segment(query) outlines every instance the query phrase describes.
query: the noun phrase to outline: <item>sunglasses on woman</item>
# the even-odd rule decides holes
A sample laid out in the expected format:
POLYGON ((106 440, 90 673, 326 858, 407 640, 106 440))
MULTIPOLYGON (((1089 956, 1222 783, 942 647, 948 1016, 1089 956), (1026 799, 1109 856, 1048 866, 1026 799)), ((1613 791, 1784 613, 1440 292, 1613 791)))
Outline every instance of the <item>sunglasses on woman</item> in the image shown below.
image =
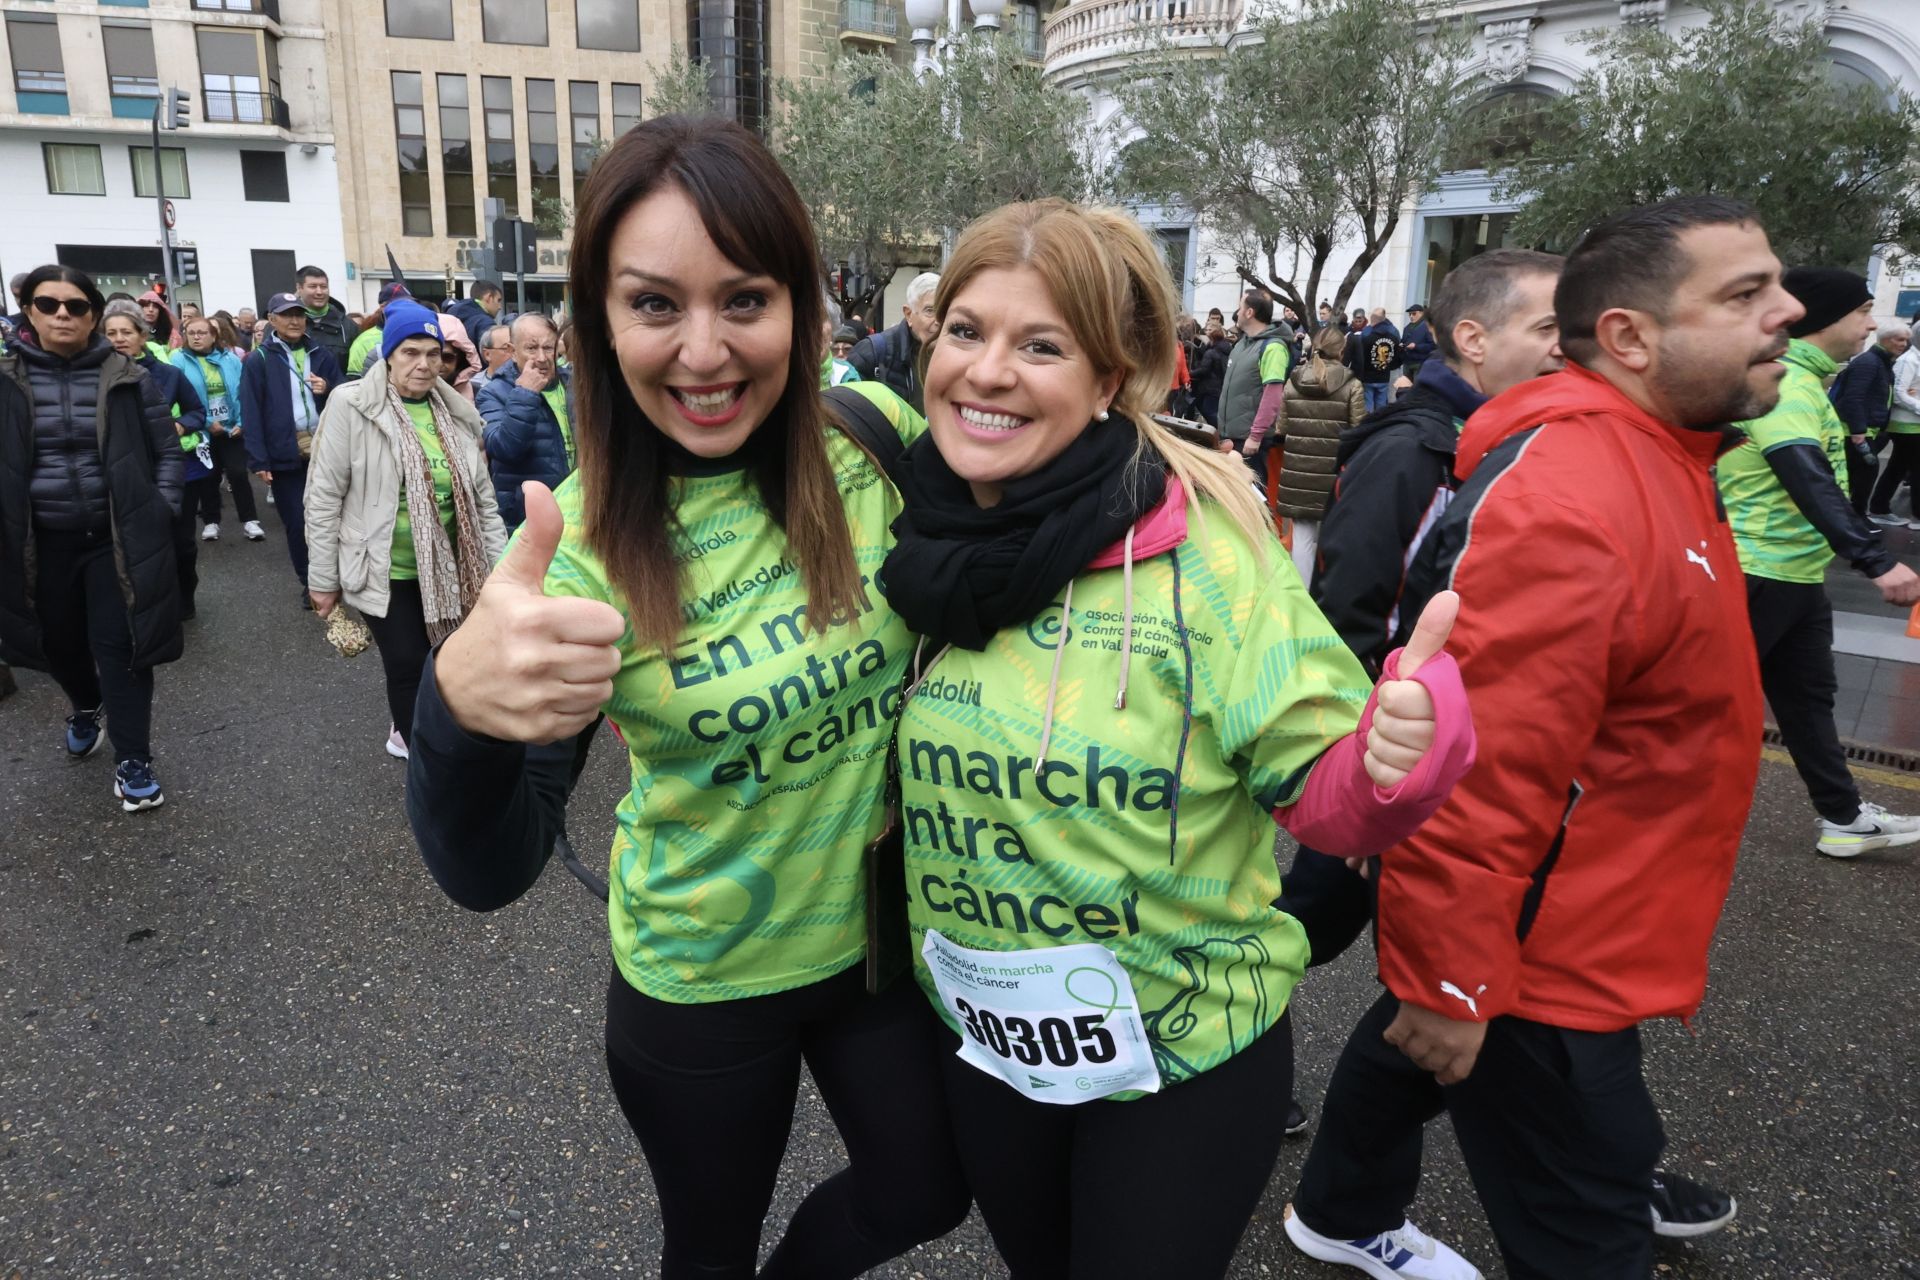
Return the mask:
POLYGON ((63 308, 68 316, 74 318, 83 318, 92 312, 92 303, 86 299, 58 299, 48 296, 37 296, 32 299, 32 307, 40 314, 51 317, 63 308))

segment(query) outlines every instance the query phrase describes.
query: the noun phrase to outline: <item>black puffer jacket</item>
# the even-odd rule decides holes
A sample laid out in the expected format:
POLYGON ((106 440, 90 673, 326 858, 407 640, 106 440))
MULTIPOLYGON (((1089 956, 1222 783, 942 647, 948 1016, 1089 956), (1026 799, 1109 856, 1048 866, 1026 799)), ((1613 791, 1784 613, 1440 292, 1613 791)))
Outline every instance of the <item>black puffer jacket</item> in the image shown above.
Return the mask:
POLYGON ((36 575, 35 538, 42 532, 110 534, 133 637, 133 666, 143 668, 176 659, 181 651, 178 587, 171 528, 181 500, 183 459, 168 411, 144 391, 145 373, 97 337, 89 348, 70 360, 21 342, 0 355, 0 661, 41 670, 47 665, 31 587, 36 575))

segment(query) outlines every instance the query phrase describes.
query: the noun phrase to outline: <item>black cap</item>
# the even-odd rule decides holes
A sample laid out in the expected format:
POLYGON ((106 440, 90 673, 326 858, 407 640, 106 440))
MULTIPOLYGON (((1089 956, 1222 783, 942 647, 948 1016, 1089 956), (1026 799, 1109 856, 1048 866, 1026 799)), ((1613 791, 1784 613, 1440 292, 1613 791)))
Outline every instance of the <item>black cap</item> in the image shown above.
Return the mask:
POLYGON ((1407 314, 1419 313, 1424 314, 1427 308, 1424 303, 1417 302, 1408 306, 1407 310, 1407 314))
POLYGON ((1787 329, 1791 337, 1803 337, 1823 330, 1873 298, 1865 277, 1849 270, 1831 267, 1794 267, 1782 276, 1782 286, 1806 308, 1806 315, 1787 329))

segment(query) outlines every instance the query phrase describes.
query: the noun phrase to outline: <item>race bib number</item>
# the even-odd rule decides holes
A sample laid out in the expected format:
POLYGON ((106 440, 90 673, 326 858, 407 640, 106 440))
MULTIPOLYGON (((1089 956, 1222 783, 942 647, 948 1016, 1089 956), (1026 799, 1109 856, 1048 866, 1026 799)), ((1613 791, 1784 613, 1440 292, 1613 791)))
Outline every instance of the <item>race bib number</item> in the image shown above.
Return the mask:
POLYGON ((961 1027, 961 1058, 1038 1102, 1073 1105, 1124 1091, 1157 1092, 1162 1085, 1128 975, 1113 953, 1095 943, 1007 952, 973 950, 953 943, 934 929, 927 929, 922 951, 941 999, 961 1027))
POLYGON ((230 419, 230 406, 225 398, 221 397, 213 400, 208 406, 208 419, 211 424, 224 427, 230 419))

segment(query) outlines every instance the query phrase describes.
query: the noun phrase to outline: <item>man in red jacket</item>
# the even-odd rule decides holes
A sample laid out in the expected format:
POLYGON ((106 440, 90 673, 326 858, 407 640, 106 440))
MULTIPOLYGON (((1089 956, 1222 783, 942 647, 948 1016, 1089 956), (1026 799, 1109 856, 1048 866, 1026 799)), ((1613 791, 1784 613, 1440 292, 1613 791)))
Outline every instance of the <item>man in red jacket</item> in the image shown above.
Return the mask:
POLYGON ((1468 420, 1456 460, 1464 484, 1408 574, 1408 609, 1442 587, 1460 591, 1465 606, 1454 644, 1481 734, 1479 763, 1421 832, 1380 859, 1378 949, 1385 994, 1359 1023, 1330 1082, 1323 1121, 1286 1222, 1289 1237, 1309 1255, 1403 1280, 1464 1280, 1479 1273, 1404 1219, 1419 1179, 1421 1126, 1446 1109, 1513 1280, 1612 1280, 1651 1272, 1650 1184, 1665 1137, 1641 1073, 1639 1022, 1694 1013, 1704 992, 1707 951, 1731 878, 1757 771, 1762 702, 1738 559, 1713 486, 1712 463, 1732 441, 1724 424, 1764 413, 1776 403, 1787 327, 1802 315, 1750 207, 1702 196, 1631 211, 1594 227, 1570 255, 1554 299, 1569 368, 1498 395, 1468 420))

